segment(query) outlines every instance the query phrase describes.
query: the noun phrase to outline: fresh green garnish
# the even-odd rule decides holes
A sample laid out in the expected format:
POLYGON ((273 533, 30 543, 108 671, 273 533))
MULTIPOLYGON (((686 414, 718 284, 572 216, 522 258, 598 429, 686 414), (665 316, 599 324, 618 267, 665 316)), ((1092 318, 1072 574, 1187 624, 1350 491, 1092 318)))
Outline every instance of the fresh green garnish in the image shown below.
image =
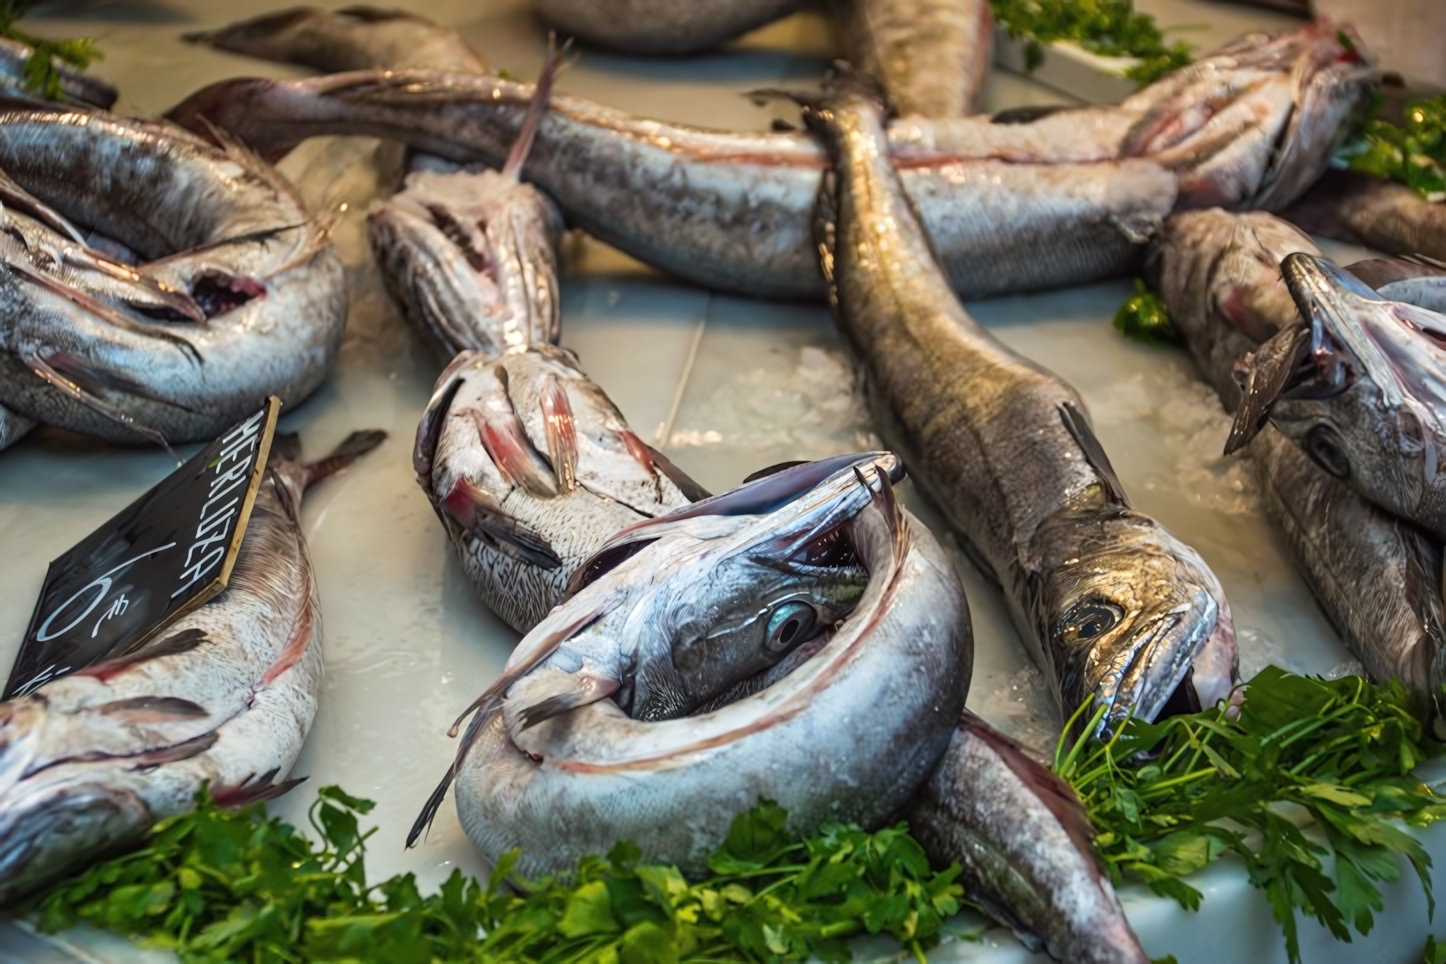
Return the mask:
POLYGON ((1192 47, 1182 42, 1166 43, 1162 32, 1152 17, 1135 11, 1131 0, 991 0, 993 15, 1012 37, 1028 39, 1025 50, 1027 68, 1032 71, 1043 62, 1044 45, 1061 40, 1072 41, 1093 52, 1107 56, 1132 57, 1141 61, 1125 74, 1143 86, 1192 61, 1192 47))
POLYGON ((586 857, 568 879, 521 880, 513 873, 516 851, 502 858, 485 887, 456 870, 437 893, 423 897, 410 873, 368 887, 365 880, 362 833, 357 819, 374 806, 328 786, 311 807, 310 822, 319 845, 277 819, 268 819, 261 805, 222 811, 202 792, 195 810, 157 823, 140 850, 97 865, 53 889, 39 904, 41 928, 54 931, 82 921, 176 951, 184 962, 281 961, 453 962, 673 961, 850 959, 846 939, 861 934, 889 933, 923 961, 923 950, 938 940, 941 926, 963 903, 958 868, 932 873, 922 850, 901 825, 871 833, 843 824, 826 825, 816 837, 800 841, 784 829, 786 813, 768 801, 735 819, 727 840, 710 861, 712 876, 691 884, 673 867, 641 863, 637 847, 621 842, 606 858, 586 857))
POLYGON ((1169 311, 1162 298, 1150 291, 1143 280, 1137 278, 1134 283, 1134 294, 1129 297, 1116 312, 1113 319, 1113 327, 1130 339, 1149 344, 1179 344, 1180 337, 1173 324, 1169 311))
POLYGON ((1423 956, 1424 964, 1446 964, 1446 942, 1438 943, 1433 934, 1427 937, 1423 956))
POLYGON ((1060 740, 1055 769, 1076 788, 1099 835, 1095 844, 1114 882, 1136 880, 1194 910, 1203 895, 1182 879, 1229 852, 1241 859, 1253 885, 1262 888, 1284 933, 1290 960, 1300 962, 1296 911, 1316 919, 1342 941, 1351 941, 1351 929, 1368 934, 1383 903, 1378 883, 1399 880, 1398 856, 1404 856, 1416 871, 1433 910, 1429 854, 1394 821, 1420 827, 1446 816, 1446 801, 1411 774, 1419 763, 1444 751, 1426 737, 1403 688, 1393 681, 1376 686, 1356 677, 1328 680, 1302 678, 1271 666, 1251 680, 1237 720, 1219 709, 1148 724, 1130 720, 1108 742, 1060 740), (1316 826, 1306 833, 1293 815, 1309 815, 1316 826))
POLYGON ((64 98, 59 72, 55 64, 56 59, 82 70, 103 56, 90 39, 52 40, 35 36, 17 29, 15 24, 37 0, 0 0, 0 36, 26 44, 32 50, 24 66, 26 89, 47 99, 60 100, 64 98))
POLYGON ((1446 201, 1446 95, 1411 100, 1406 106, 1404 127, 1373 117, 1366 120, 1360 134, 1343 152, 1351 169, 1405 183, 1430 202, 1446 201))

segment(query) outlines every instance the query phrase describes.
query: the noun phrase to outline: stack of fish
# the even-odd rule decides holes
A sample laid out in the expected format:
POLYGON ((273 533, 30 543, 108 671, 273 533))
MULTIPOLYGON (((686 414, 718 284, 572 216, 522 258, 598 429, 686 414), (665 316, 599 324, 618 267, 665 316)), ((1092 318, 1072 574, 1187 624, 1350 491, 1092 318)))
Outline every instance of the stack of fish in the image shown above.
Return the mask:
MULTIPOLYGON (((1147 960, 1094 856, 1079 801, 1049 772, 963 707, 973 659, 968 609, 958 577, 934 537, 894 497, 906 466, 1001 592, 1063 712, 1092 701, 1104 726, 1240 699, 1230 605, 1201 556, 1132 505, 1073 388, 998 343, 958 300, 1068 285, 1150 267, 1208 377, 1240 416, 1234 441, 1256 453, 1271 498, 1325 604, 1376 675, 1440 683, 1442 505, 1434 338, 1446 339, 1446 285, 1422 265, 1371 263, 1352 280, 1311 253, 1310 241, 1269 214, 1298 202, 1371 96, 1374 74, 1349 30, 1321 21, 1280 37, 1249 36, 1111 106, 973 117, 989 53, 987 3, 847 0, 838 11, 858 73, 843 69, 825 97, 801 96, 807 132, 726 133, 646 120, 550 92, 563 55, 553 48, 535 86, 501 79, 455 34, 414 16, 364 8, 287 11, 191 38, 225 49, 344 73, 297 81, 235 80, 200 90, 159 121, 123 120, 91 108, 10 106, 0 126, 6 304, 0 310, 0 447, 37 419, 109 438, 204 438, 268 392, 299 399, 317 386, 339 347, 345 298, 325 233, 268 165, 308 136, 382 135, 412 148, 404 181, 368 217, 375 262, 400 310, 445 364, 417 432, 412 464, 479 595, 524 637, 502 673, 458 719, 459 751, 410 834, 420 836, 454 783, 462 825, 488 859, 521 845, 527 872, 559 870, 624 838, 692 873, 760 792, 783 803, 797 832, 841 816, 871 826, 904 811, 935 862, 961 862, 969 891, 1032 944, 1065 961, 1147 960), (637 434, 561 347, 557 248, 564 220, 685 281, 756 295, 826 299, 861 366, 880 429, 897 453, 871 452, 762 470, 737 489, 712 497, 637 434), (1355 599, 1385 567, 1402 576, 1375 622, 1355 599), (125 214, 159 183, 177 205, 141 223, 125 214), (1428 527, 1402 526, 1363 497, 1428 527)), ((158 659, 95 667, 3 707, 16 730, 52 713, 139 714, 126 757, 174 765, 212 751, 221 710, 194 698, 87 691, 168 659, 207 660, 201 625, 141 650, 158 659)), ((543 16, 581 37, 639 53, 699 50, 792 10, 792 0, 538 2, 543 16)), ((289 522, 291 602, 308 606, 258 685, 318 669, 311 576, 293 528, 305 471, 276 461, 276 518, 289 522)), ((81 858, 71 839, 0 863, 0 893, 19 894, 81 858)), ((85 840, 119 844, 190 797, 125 797, 85 840)), ((0 808, 28 806, 34 761, 69 758, 17 732, 0 808)), ((294 759, 305 724, 266 743, 264 793, 294 759)), ((257 794, 219 765, 206 773, 238 799, 257 794)), ((265 552, 278 537, 252 532, 246 552, 265 552)))

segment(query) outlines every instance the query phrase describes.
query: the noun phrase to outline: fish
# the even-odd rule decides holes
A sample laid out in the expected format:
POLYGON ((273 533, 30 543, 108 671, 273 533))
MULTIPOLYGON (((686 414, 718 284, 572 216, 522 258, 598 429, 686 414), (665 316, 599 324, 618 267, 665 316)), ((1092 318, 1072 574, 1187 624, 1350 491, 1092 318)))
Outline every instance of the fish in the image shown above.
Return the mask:
MULTIPOLYGON (((1026 124, 993 124, 989 118, 904 119, 891 126, 890 141, 906 189, 957 292, 965 299, 1066 286, 1137 270, 1146 242, 1175 208, 1224 203, 1240 207, 1283 206, 1320 173, 1344 123, 1369 100, 1374 72, 1343 28, 1321 21, 1276 39, 1255 36, 1152 85, 1115 107, 1059 111, 1026 124)), ((727 133, 644 119, 577 99, 557 95, 541 125, 522 175, 552 197, 571 223, 635 258, 690 283, 756 297, 818 299, 824 295, 811 236, 813 202, 828 156, 804 133, 727 133)), ((503 164, 534 100, 532 87, 498 79, 406 70, 347 74, 297 81, 238 79, 202 88, 167 113, 186 127, 220 126, 272 159, 309 136, 344 133, 394 138, 455 161, 503 164)))
POLYGON ((1228 603, 1216 577, 1196 552, 1132 505, 1091 427, 1083 399, 1057 376, 1011 351, 968 315, 949 285, 888 153, 881 102, 855 77, 843 77, 844 93, 805 107, 805 120, 834 154, 834 173, 821 187, 815 234, 835 320, 863 370, 865 390, 882 434, 910 467, 913 478, 940 509, 982 571, 1001 585, 1018 633, 1048 680, 1063 717, 1088 701, 1103 709, 1102 727, 1112 728, 1131 715, 1148 721, 1176 707, 1206 708, 1230 698, 1237 678, 1237 653, 1228 603))
POLYGON ((7 252, 0 267, 0 405, 23 417, 113 441, 165 444, 213 438, 273 394, 295 404, 321 385, 341 346, 347 306, 343 268, 329 241, 327 227, 308 214, 295 192, 270 166, 225 136, 219 147, 164 122, 121 118, 82 107, 0 101, 0 165, 13 189, 33 199, 29 211, 5 210, 10 228, 29 217, 28 229, 2 232, 7 252), (37 238, 48 231, 50 248, 66 251, 53 271, 39 268, 37 238), (89 245, 96 235, 112 239, 108 254, 89 245))
POLYGON ((331 10, 308 6, 297 6, 243 20, 216 29, 183 33, 186 42, 266 60, 309 66, 328 73, 383 67, 418 67, 482 74, 492 71, 488 59, 455 31, 408 11, 359 4, 331 10))
POLYGON ((834 5, 845 37, 845 57, 853 67, 882 83, 890 106, 902 117, 952 118, 976 114, 991 64, 993 21, 988 0, 840 0, 834 5))
POLYGON ((560 602, 574 573, 608 536, 633 524, 655 518, 707 496, 707 492, 633 432, 606 394, 582 373, 575 357, 565 349, 539 344, 526 351, 494 356, 462 351, 441 375, 419 424, 413 456, 416 477, 459 554, 464 571, 487 605, 517 631, 527 633, 560 602))
POLYGON ((36 422, 19 415, 0 405, 0 451, 13 444, 35 427, 36 422))
POLYGON ((1433 259, 1446 260, 1446 210, 1439 201, 1428 201, 1408 186, 1368 174, 1333 169, 1325 172, 1315 185, 1283 213, 1284 217, 1311 234, 1331 238, 1397 255, 1424 255, 1433 259))
POLYGON ((1319 255, 1304 251, 1288 254, 1280 264, 1283 279, 1303 321, 1288 325, 1239 364, 1249 382, 1226 449, 1227 454, 1242 447, 1267 420, 1322 468, 1369 501, 1428 530, 1439 540, 1446 537, 1446 474, 1440 469, 1446 446, 1446 315, 1380 294, 1361 279, 1319 255))
MULTIPOLYGON (((1373 680, 1400 679, 1422 712, 1434 706, 1446 673, 1441 654, 1446 640, 1446 615, 1443 611, 1441 545, 1421 529, 1376 507, 1320 467, 1272 426, 1265 426, 1244 450, 1255 464, 1266 509, 1285 535, 1298 569, 1345 644, 1373 680)), ((1301 325, 1301 316, 1280 272, 1280 263, 1295 253, 1320 254, 1311 240, 1288 222, 1268 214, 1209 210, 1178 214, 1169 221, 1150 260, 1152 287, 1159 291, 1206 381, 1215 389, 1228 413, 1237 410, 1243 397, 1234 363, 1282 330, 1301 325)))
POLYGON ((391 297, 419 333, 446 360, 463 351, 475 351, 491 357, 537 344, 557 344, 561 326, 557 252, 563 228, 562 216, 550 198, 520 177, 565 54, 551 39, 531 109, 501 171, 439 171, 417 168, 407 175, 402 192, 371 205, 366 223, 373 256, 391 297))
POLYGON ((533 10, 564 34, 591 44, 624 53, 644 55, 680 55, 702 52, 795 12, 802 0, 711 0, 707 3, 696 3, 689 0, 534 0, 533 10))
MULTIPOLYGON (((51 58, 63 101, 109 110, 118 98, 118 91, 112 84, 57 58, 51 58)), ((34 53, 33 47, 12 38, 0 37, 0 89, 10 96, 33 97, 26 66, 34 53)))
MULTIPOLYGON (((733 817, 765 795, 788 810, 790 831, 809 834, 826 820, 854 821, 872 828, 896 815, 945 750, 962 707, 973 659, 967 603, 952 564, 926 528, 900 508, 891 485, 902 474, 896 457, 867 452, 789 469, 614 535, 595 557, 604 567, 583 566, 576 591, 519 643, 503 674, 463 716, 471 715, 453 767, 415 825, 409 843, 423 832, 455 775, 458 813, 470 838, 488 860, 521 845, 520 871, 529 874, 562 870, 584 855, 605 852, 619 838, 636 842, 647 860, 677 865, 686 875, 706 873, 708 856, 726 836, 733 817), (615 699, 598 698, 532 726, 528 710, 555 693, 548 674, 532 671, 582 633, 631 633, 661 616, 645 604, 654 590, 704 603, 715 590, 690 567, 673 568, 667 561, 688 547, 739 545, 751 533, 757 564, 783 566, 819 526, 835 526, 869 577, 862 595, 842 624, 814 625, 815 637, 799 644, 769 674, 771 684, 735 701, 684 717, 648 722, 630 717, 615 699)), ((676 646, 694 634, 682 626, 673 630, 676 646)))
POLYGON ((319 598, 298 515, 306 488, 339 471, 382 442, 384 432, 355 432, 325 459, 303 464, 296 436, 276 437, 235 564, 225 590, 129 653, 79 669, 0 705, 0 906, 10 906, 54 880, 138 843, 156 821, 189 810, 202 787, 220 804, 230 806, 276 797, 301 781, 287 778, 315 716, 323 668, 319 598))
POLYGON ((1067 783, 1025 753, 1021 746, 966 709, 940 763, 919 790, 904 817, 934 866, 962 865, 960 880, 969 896, 1010 927, 1032 952, 1043 950, 1056 959, 1074 964, 1144 964, 1148 959, 1124 915, 1116 895, 1093 850, 1094 833, 1082 804, 1067 783))

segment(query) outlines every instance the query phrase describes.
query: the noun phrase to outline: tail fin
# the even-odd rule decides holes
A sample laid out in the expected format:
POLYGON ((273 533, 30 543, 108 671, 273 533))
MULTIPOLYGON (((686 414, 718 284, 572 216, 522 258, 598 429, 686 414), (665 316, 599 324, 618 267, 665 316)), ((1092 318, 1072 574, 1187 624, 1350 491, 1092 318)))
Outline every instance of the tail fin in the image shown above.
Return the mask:
POLYGON ((521 170, 530 152, 543 118, 548 110, 552 86, 557 76, 573 62, 568 56, 571 46, 570 38, 559 49, 554 33, 549 33, 547 53, 535 86, 533 98, 522 126, 502 170, 502 174, 514 177, 520 177, 521 170))
POLYGON ((387 438, 387 433, 380 430, 363 430, 353 432, 329 454, 321 459, 307 464, 304 487, 309 487, 322 479, 344 470, 359 458, 379 446, 387 438))

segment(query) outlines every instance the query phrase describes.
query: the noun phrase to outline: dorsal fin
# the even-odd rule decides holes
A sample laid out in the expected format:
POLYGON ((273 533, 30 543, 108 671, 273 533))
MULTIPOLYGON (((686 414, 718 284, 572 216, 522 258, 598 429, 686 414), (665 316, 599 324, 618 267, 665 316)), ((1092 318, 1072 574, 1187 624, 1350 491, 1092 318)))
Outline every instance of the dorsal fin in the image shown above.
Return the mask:
POLYGON ((1095 435, 1084 413, 1069 402, 1062 402, 1058 407, 1063 424, 1079 446, 1083 454, 1104 485, 1112 501, 1127 508, 1130 504, 1121 483, 1103 447, 1095 435))

